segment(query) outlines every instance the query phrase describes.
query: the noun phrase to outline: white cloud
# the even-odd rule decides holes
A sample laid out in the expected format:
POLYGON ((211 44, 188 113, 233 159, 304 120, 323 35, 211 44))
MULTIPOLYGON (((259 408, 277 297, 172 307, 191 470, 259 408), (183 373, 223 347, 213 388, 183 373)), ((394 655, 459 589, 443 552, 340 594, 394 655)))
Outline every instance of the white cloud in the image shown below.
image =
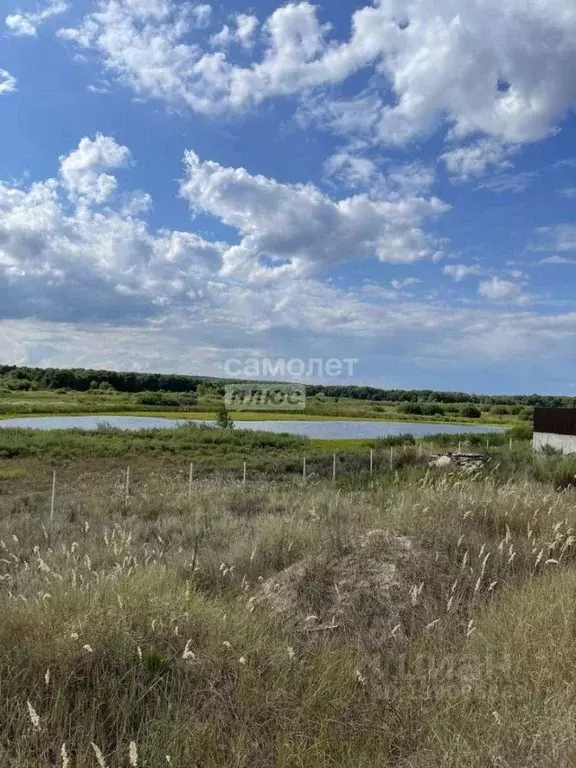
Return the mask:
POLYGON ((576 187, 568 187, 561 190, 560 190, 559 194, 563 196, 564 197, 571 199, 576 199, 576 187))
POLYGON ((540 227, 536 229, 536 242, 532 245, 532 249, 538 251, 550 251, 569 252, 576 251, 576 224, 563 223, 553 226, 540 227))
POLYGON ((402 290, 416 284, 417 278, 397 278, 386 289, 372 284, 346 288, 325 281, 322 271, 315 277, 314 268, 332 260, 373 258, 381 247, 396 253, 395 231, 405 232, 403 221, 419 220, 435 211, 431 201, 411 197, 401 201, 371 201, 361 195, 335 203, 310 185, 286 185, 236 169, 199 161, 192 153, 187 156, 187 175, 181 190, 194 205, 238 229, 240 245, 208 241, 191 231, 152 230, 145 217, 152 200, 144 193, 117 189, 104 206, 98 204, 100 185, 89 175, 126 161, 128 151, 108 136, 86 139, 61 161, 76 157, 67 181, 63 172, 31 185, 0 183, 0 358, 40 365, 79 365, 218 374, 226 357, 259 355, 291 357, 346 356, 362 359, 357 375, 363 382, 378 376, 383 367, 410 359, 427 368, 446 370, 455 365, 470 370, 507 360, 564 359, 576 341, 576 313, 550 316, 518 309, 524 296, 517 290, 490 287, 488 298, 512 299, 516 306, 453 306, 442 300, 415 300, 402 290), (309 270, 276 271, 258 263, 258 258, 301 259, 309 270), (245 251, 248 269, 230 270, 236 255, 245 251), (259 270, 270 278, 265 286, 253 277, 259 270))
POLYGON ((372 190, 376 187, 381 188, 385 183, 382 173, 374 161, 370 158, 344 150, 334 153, 324 164, 324 171, 326 176, 336 180, 351 189, 365 188, 370 186, 372 190))
POLYGON ((385 170, 374 160, 358 152, 354 152, 348 149, 344 149, 333 154, 324 164, 324 175, 329 180, 337 181, 348 189, 357 190, 364 190, 373 198, 383 198, 394 199, 399 197, 414 196, 427 194, 436 181, 435 170, 419 162, 410 163, 400 166, 390 166, 385 170))
MULTIPOLYGON (((385 143, 402 143, 426 133, 445 121, 454 139, 481 133, 511 145, 547 137, 556 122, 576 103, 576 84, 572 75, 576 65, 576 11, 563 0, 472 0, 457 5, 451 0, 379 0, 352 13, 350 38, 343 42, 332 39, 330 26, 319 23, 316 6, 306 2, 289 4, 275 10, 262 26, 263 56, 244 67, 232 62, 222 52, 212 53, 186 38, 196 23, 179 3, 165 1, 171 12, 161 16, 136 14, 136 0, 103 0, 97 12, 88 15, 77 29, 63 30, 62 35, 99 52, 106 67, 143 97, 155 98, 210 114, 253 106, 274 95, 300 95, 339 84, 365 68, 379 75, 382 87, 375 84, 366 94, 357 93, 349 102, 337 98, 330 109, 343 111, 351 105, 344 123, 367 121, 366 116, 354 115, 360 98, 371 102, 369 126, 374 138, 385 143)), ((452 157, 447 161, 465 169, 489 162, 485 152, 483 157, 452 157)))
POLYGON ((252 47, 254 35, 259 25, 259 21, 257 17, 253 15, 240 13, 235 17, 236 25, 236 38, 239 43, 245 47, 248 48, 252 47))
POLYGON ((414 162, 399 166, 391 167, 388 173, 388 180, 401 194, 410 195, 424 194, 436 183, 436 177, 434 169, 419 162, 414 162))
POLYGON ((200 4, 193 7, 190 12, 191 17, 195 26, 200 29, 208 27, 211 21, 212 13, 212 7, 207 4, 200 4))
POLYGON ((527 280, 527 275, 524 271, 517 269, 509 269, 504 272, 514 279, 519 280, 527 280))
POLYGON ((74 197, 82 197, 90 202, 101 203, 105 202, 117 188, 117 182, 114 176, 104 173, 105 170, 116 169, 127 165, 131 157, 130 152, 127 148, 116 143, 113 138, 98 134, 94 140, 85 137, 81 141, 78 148, 70 154, 60 158, 61 174, 64 185, 74 197))
POLYGON ((503 300, 518 300, 521 296, 521 287, 516 283, 496 277, 492 277, 491 279, 480 283, 478 290, 479 295, 487 299, 496 301, 503 300))
POLYGON ((216 277, 222 263, 223 244, 206 241, 194 233, 173 231, 151 232, 141 216, 152 206, 149 196, 139 192, 117 196, 118 207, 92 207, 104 200, 116 185, 115 179, 99 172, 102 168, 117 167, 127 161, 130 153, 111 138, 98 135, 95 140, 83 139, 76 151, 61 159, 61 177, 34 183, 28 187, 0 184, 0 317, 36 317, 63 321, 83 319, 114 322, 140 320, 198 301, 205 291, 208 277, 216 277), (67 195, 77 204, 71 208, 67 195))
POLYGON ((493 192, 500 193, 511 193, 515 194, 524 192, 532 182, 538 178, 543 172, 542 168, 541 170, 527 171, 515 173, 511 172, 498 174, 483 180, 479 187, 482 189, 487 189, 493 192))
POLYGON ((476 265, 450 264, 443 267, 443 272, 444 274, 451 277, 455 282, 460 282, 470 276, 479 276, 482 272, 480 267, 476 265))
POLYGON ((14 76, 13 76, 7 71, 3 69, 0 69, 0 96, 9 94, 13 93, 17 91, 17 82, 14 76))
POLYGON ((450 208, 436 198, 408 197, 391 200, 375 200, 361 194, 338 201, 331 200, 312 185, 287 185, 262 176, 253 176, 244 169, 226 168, 214 162, 203 161, 193 152, 186 152, 186 176, 180 192, 190 203, 193 209, 211 214, 238 231, 243 238, 237 247, 233 247, 225 254, 225 273, 247 272, 256 277, 273 273, 307 273, 328 264, 372 258, 385 262, 409 263, 433 256, 436 249, 434 241, 422 230, 421 225, 426 218, 446 212, 450 208), (275 260, 273 270, 263 268, 261 257, 275 260))
POLYGON ((218 33, 214 33, 210 38, 210 43, 212 47, 217 48, 224 48, 228 46, 232 41, 234 36, 229 26, 225 24, 218 33))
POLYGON ((290 186, 213 163, 201 163, 194 153, 187 153, 187 176, 181 190, 195 208, 204 210, 239 230, 240 245, 207 241, 193 232, 151 231, 144 218, 152 204, 150 196, 142 192, 125 193, 117 190, 117 180, 104 171, 124 166, 130 159, 129 150, 107 135, 81 139, 78 148, 60 159, 59 176, 29 185, 0 184, 0 318, 38 318, 46 321, 127 324, 171 321, 202 324, 222 345, 224 338, 289 328, 298 335, 305 328, 321 334, 337 328, 353 334, 370 324, 357 297, 312 279, 312 272, 329 262, 379 257, 391 261, 411 261, 430 253, 430 242, 418 226, 421 219, 445 210, 440 201, 411 198, 396 202, 372 202, 362 195, 335 203, 311 186, 290 186))
POLYGON ((249 50, 254 41, 254 36, 259 24, 257 17, 245 14, 237 14, 234 18, 234 28, 232 28, 226 23, 219 32, 214 34, 210 38, 210 43, 212 47, 219 48, 225 48, 229 45, 234 42, 249 50))
POLYGON ((474 176, 482 175, 489 168, 503 168, 511 165, 508 159, 509 154, 513 150, 500 142, 489 139, 483 139, 473 144, 453 149, 440 156, 448 171, 455 176, 464 179, 474 176))
POLYGON ((540 265, 571 265, 576 264, 576 260, 563 257, 559 255, 554 255, 543 259, 542 258, 539 262, 540 265))
POLYGON ((283 295, 275 289, 267 293, 233 286, 201 302, 199 311, 137 324, 112 318, 105 325, 86 322, 61 322, 0 319, 0 357, 7 362, 49 366, 75 366, 222 375, 224 360, 233 357, 305 357, 330 356, 360 358, 355 382, 389 386, 406 386, 405 371, 395 372, 407 359, 418 361, 418 377, 423 370, 447 372, 453 382, 462 381, 462 369, 485 376, 493 372, 492 382, 501 381, 502 362, 511 367, 505 386, 514 390, 527 390, 550 391, 559 379, 574 380, 570 362, 576 338, 576 312, 548 315, 508 308, 465 308, 394 300, 343 291, 318 283, 305 282, 293 286, 283 295), (555 383, 550 383, 550 365, 556 366, 555 383), (392 362, 395 373, 382 374, 383 369, 389 371, 392 362), (534 367, 535 356, 539 361, 538 371, 534 367))
POLYGON ((404 277, 400 280, 391 280, 390 284, 395 290, 400 291, 404 288, 408 288, 408 286, 413 285, 417 285, 423 281, 416 277, 404 277))
POLYGON ((52 0, 43 10, 35 12, 20 12, 8 15, 5 20, 6 25, 14 36, 36 36, 38 27, 44 22, 51 18, 65 13, 69 7, 68 3, 61 0, 52 0))

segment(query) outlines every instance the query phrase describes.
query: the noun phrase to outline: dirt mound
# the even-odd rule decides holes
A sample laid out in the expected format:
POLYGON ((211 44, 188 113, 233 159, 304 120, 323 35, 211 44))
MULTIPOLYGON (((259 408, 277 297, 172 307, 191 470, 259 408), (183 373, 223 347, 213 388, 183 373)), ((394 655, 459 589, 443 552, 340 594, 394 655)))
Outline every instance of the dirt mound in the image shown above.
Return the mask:
POLYGON ((408 537, 394 536, 380 529, 365 534, 346 554, 319 557, 297 563, 264 582, 259 593, 251 604, 256 610, 267 609, 274 615, 289 623, 309 639, 344 638, 357 641, 364 646, 381 646, 383 642, 402 643, 426 622, 426 617, 419 607, 423 585, 420 580, 432 558, 408 537))

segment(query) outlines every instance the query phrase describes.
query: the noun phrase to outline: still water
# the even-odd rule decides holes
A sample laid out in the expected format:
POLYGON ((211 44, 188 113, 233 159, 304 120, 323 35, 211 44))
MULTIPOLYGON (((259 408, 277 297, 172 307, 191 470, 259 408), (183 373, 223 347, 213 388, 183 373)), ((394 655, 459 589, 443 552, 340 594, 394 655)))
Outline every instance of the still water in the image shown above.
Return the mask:
MULTIPOLYGON (((432 424, 423 423, 343 420, 339 421, 260 421, 236 422, 236 428, 279 433, 286 433, 314 438, 333 439, 343 438, 356 439, 370 439, 392 435, 409 434, 419 437, 440 434, 491 433, 503 432, 505 428, 494 426, 478 426, 436 423, 432 424)), ((127 431, 153 429, 169 429, 184 425, 187 421, 150 417, 128 416, 97 416, 18 418, 0 421, 0 428, 26 428, 40 430, 61 430, 72 429, 93 430, 103 426, 108 426, 127 431)), ((215 422, 192 422, 211 425, 215 422)))

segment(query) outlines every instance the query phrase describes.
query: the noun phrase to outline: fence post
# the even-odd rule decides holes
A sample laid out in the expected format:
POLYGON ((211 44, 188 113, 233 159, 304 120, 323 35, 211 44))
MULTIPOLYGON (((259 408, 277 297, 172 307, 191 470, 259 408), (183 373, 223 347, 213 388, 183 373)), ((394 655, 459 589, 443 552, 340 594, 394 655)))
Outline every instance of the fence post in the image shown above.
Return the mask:
POLYGON ((126 510, 129 506, 130 492, 130 467, 128 467, 126 473, 125 499, 125 504, 126 510))
POLYGON ((509 446, 511 452, 513 448, 513 439, 511 436, 510 439, 509 446))
POLYGON ((191 461, 189 469, 188 494, 188 500, 190 503, 192 495, 193 475, 193 464, 191 461))
POLYGON ((394 448, 392 445, 390 448, 390 468, 391 472, 393 470, 394 460, 394 448))
POLYGON ((54 514, 55 509, 56 489, 56 481, 57 475, 55 469, 53 472, 52 488, 51 495, 50 518, 50 525, 52 525, 54 514))
POLYGON ((247 463, 248 462, 244 461, 243 466, 243 485, 246 485, 247 475, 247 463))
POLYGON ((337 465, 337 460, 336 453, 334 453, 333 456, 332 478, 334 480, 336 479, 337 465))
POLYGON ((459 441, 458 446, 458 453, 461 453, 462 451, 462 445, 461 441, 459 441))
POLYGON ((306 467, 306 457, 303 457, 303 480, 305 481, 307 476, 306 467))
POLYGON ((372 478, 373 474, 373 449, 370 449, 370 475, 372 478))
POLYGON ((486 441, 486 447, 488 451, 490 446, 490 441, 488 437, 486 441))

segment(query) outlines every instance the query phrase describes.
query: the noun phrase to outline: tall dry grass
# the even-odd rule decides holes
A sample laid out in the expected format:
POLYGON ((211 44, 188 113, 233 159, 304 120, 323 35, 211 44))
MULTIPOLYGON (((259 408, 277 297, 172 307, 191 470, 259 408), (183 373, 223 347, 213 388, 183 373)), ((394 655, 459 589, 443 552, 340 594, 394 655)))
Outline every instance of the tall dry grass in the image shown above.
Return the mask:
MULTIPOLYGON (((126 510, 120 479, 100 486, 89 473, 62 487, 52 525, 40 497, 9 506, 0 521, 0 764, 15 767, 165 765, 205 768, 258 768, 412 766, 524 766, 573 765, 576 755, 573 719, 576 614, 573 608, 576 492, 528 479, 464 477, 415 471, 350 489, 324 482, 257 482, 246 487, 211 479, 196 483, 190 503, 184 485, 155 476, 141 482, 126 510), (402 626, 382 635, 379 642, 366 643, 361 632, 305 632, 300 625, 253 605, 264 581, 294 564, 344 561, 368 532, 376 529, 411 538, 423 556, 408 566, 398 590, 402 626)), ((322 573, 309 566, 304 587, 314 589, 323 580, 322 573)), ((361 624, 375 608, 370 601, 354 606, 361 624)))

